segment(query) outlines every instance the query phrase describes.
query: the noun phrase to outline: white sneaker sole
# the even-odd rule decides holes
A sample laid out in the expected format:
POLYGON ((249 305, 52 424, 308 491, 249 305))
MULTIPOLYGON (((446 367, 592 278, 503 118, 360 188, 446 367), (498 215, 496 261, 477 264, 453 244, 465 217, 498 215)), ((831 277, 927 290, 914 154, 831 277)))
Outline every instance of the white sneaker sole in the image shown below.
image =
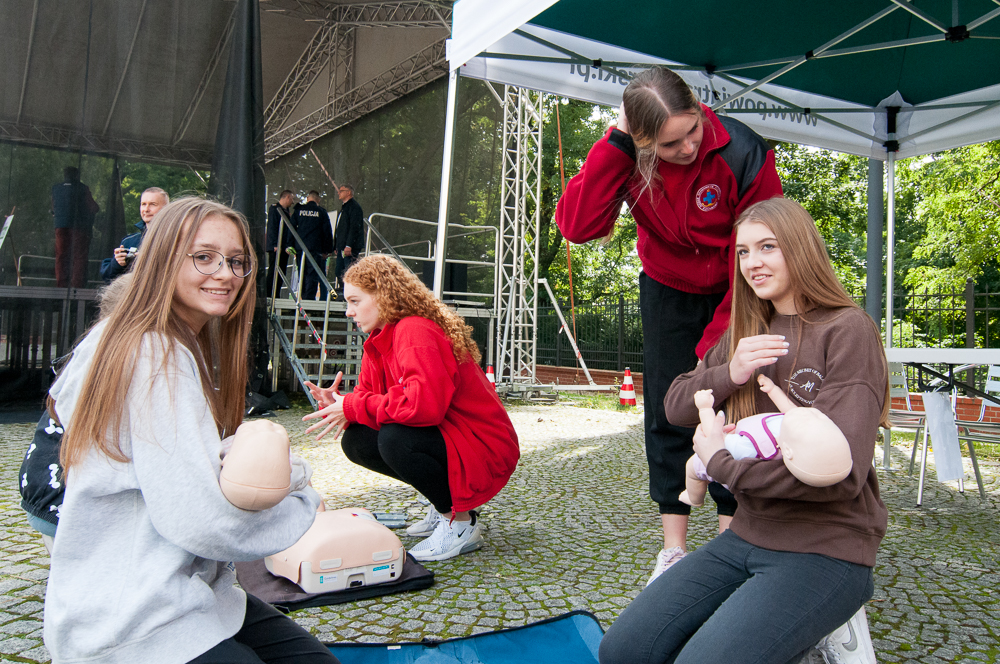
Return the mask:
POLYGON ((451 549, 435 555, 431 552, 416 552, 410 549, 409 553, 419 562, 434 561, 440 561, 450 559, 462 554, 471 552, 480 549, 483 543, 483 538, 480 532, 476 537, 462 545, 457 545, 451 549))
POLYGON ((433 533, 435 529, 433 525, 429 527, 423 524, 414 524, 409 527, 405 531, 408 536, 417 537, 428 537, 433 533), (418 526, 422 526, 419 529, 418 526))

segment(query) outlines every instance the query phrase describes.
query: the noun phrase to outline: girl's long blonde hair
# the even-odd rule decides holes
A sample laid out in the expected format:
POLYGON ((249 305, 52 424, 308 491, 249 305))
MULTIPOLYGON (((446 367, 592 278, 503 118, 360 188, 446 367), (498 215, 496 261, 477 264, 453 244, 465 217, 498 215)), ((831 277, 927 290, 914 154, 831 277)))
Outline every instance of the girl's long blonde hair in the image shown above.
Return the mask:
MULTIPOLYGON (((734 225, 734 235, 742 224, 757 222, 766 225, 773 233, 785 261, 790 283, 794 289, 794 303, 799 315, 799 324, 809 324, 808 312, 816 308, 859 308, 847 293, 833 271, 825 245, 811 216, 798 202, 785 198, 774 198, 754 204, 746 209, 734 225)), ((776 312, 772 302, 758 297, 742 275, 737 255, 734 275, 731 314, 728 335, 728 357, 731 362, 739 342, 743 338, 768 333, 771 321, 776 312)), ((756 398, 758 390, 755 371, 751 379, 725 401, 729 421, 733 422, 756 413, 756 398)), ((881 354, 882 366, 886 376, 885 397, 880 424, 887 427, 890 404, 887 362, 881 354)), ((880 336, 880 332, 872 320, 868 318, 875 336, 880 336)))
POLYGON ((222 217, 231 221, 240 233, 244 253, 253 256, 246 220, 236 211, 219 203, 196 197, 187 197, 169 204, 158 213, 146 234, 125 291, 109 316, 101 339, 97 347, 70 425, 66 429, 60 455, 62 464, 67 470, 80 463, 93 448, 117 462, 129 461, 118 440, 137 355, 146 333, 155 333, 164 342, 162 371, 170 364, 177 343, 187 347, 197 360, 202 387, 221 435, 223 431, 234 432, 243 419, 248 366, 248 335, 256 297, 254 271, 242 280, 235 302, 226 315, 205 325, 197 335, 174 312, 173 303, 178 274, 185 263, 192 261, 187 252, 202 223, 209 217, 222 217))
POLYGON ((467 361, 480 362, 481 352, 472 337, 472 327, 466 324, 464 320, 434 296, 432 292, 409 270, 395 258, 385 255, 371 255, 361 259, 346 271, 343 280, 372 295, 379 314, 379 320, 385 324, 395 323, 407 316, 418 316, 431 320, 442 328, 451 343, 455 358, 460 363, 467 361))

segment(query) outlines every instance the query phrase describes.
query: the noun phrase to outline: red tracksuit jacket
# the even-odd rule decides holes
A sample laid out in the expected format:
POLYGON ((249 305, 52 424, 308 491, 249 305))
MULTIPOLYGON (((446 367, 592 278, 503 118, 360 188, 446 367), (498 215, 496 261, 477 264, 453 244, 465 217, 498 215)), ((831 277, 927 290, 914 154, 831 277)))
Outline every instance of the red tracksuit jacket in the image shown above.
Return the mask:
POLYGON ((621 138, 622 133, 610 129, 592 148, 580 172, 570 180, 556 210, 556 222, 565 237, 571 242, 582 243, 608 235, 618 218, 623 200, 627 201, 638 226, 637 250, 645 273, 660 283, 684 292, 703 294, 727 292, 696 348, 699 359, 715 344, 728 327, 735 262, 733 224, 743 210, 755 202, 782 195, 781 183, 776 171, 773 150, 768 150, 765 162, 743 195, 739 197, 736 176, 717 151, 730 142, 730 136, 716 115, 704 104, 702 109, 706 117, 703 139, 696 162, 684 166, 659 162, 659 171, 664 182, 657 192, 643 191, 644 182, 634 175, 635 159, 610 141, 613 131, 621 138))
POLYGON ((372 333, 364 344, 364 353, 357 388, 344 399, 344 411, 347 421, 378 429, 384 424, 393 423, 416 427, 438 426, 447 445, 449 485, 454 511, 464 511, 483 505, 506 485, 519 459, 518 440, 512 424, 492 385, 478 365, 470 361, 459 364, 456 360, 449 339, 436 323, 418 316, 409 316, 372 333))

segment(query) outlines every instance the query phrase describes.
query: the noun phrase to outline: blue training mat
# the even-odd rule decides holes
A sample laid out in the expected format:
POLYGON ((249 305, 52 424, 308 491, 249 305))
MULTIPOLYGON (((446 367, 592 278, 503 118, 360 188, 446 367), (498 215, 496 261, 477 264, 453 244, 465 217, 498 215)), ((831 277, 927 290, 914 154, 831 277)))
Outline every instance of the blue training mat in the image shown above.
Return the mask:
POLYGON ((587 611, 574 611, 563 615, 524 626, 441 641, 394 644, 361 644, 353 643, 327 644, 331 652, 344 664, 577 664, 598 664, 598 645, 604 633, 596 617, 587 611))

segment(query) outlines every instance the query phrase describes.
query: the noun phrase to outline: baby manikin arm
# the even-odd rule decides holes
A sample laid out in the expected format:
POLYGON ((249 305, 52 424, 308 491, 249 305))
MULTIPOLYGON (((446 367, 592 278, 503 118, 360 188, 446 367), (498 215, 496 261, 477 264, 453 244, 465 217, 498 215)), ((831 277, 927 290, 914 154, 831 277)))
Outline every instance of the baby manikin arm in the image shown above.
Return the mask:
MULTIPOLYGON (((679 501, 692 506, 703 506, 708 484, 707 473, 703 464, 696 454, 690 457, 685 468, 685 489, 679 496, 679 501)), ((702 428, 707 428, 713 425, 715 417, 714 404, 714 397, 711 390, 699 390, 694 395, 694 401, 699 413, 702 428)))
POLYGON ((787 413, 794 409, 799 407, 794 403, 775 385, 771 379, 763 375, 759 375, 758 380, 761 391, 765 392, 781 413, 787 413))

